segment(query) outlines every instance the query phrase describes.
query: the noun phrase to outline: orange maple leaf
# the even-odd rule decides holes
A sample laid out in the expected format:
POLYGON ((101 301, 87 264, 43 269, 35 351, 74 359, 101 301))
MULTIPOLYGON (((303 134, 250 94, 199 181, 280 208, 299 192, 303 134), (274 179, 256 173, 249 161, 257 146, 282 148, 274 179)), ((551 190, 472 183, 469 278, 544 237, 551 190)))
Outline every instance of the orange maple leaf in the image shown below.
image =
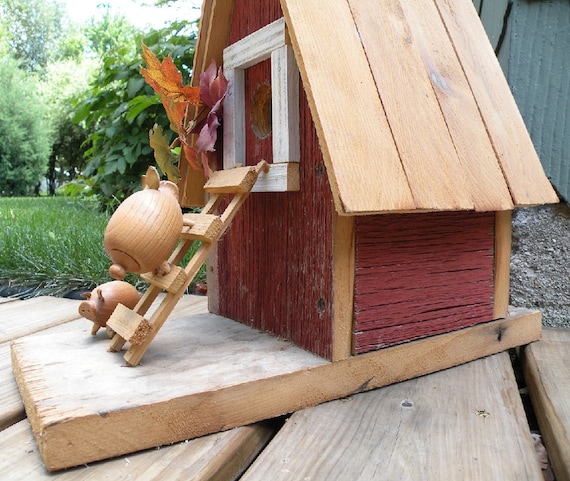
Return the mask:
POLYGON ((184 117, 186 109, 189 104, 197 105, 201 105, 200 94, 200 87, 184 86, 182 82, 182 76, 170 56, 165 57, 161 63, 150 49, 143 42, 142 47, 142 57, 146 64, 146 68, 141 67, 141 73, 147 82, 160 97, 170 122, 172 131, 178 132, 184 117))

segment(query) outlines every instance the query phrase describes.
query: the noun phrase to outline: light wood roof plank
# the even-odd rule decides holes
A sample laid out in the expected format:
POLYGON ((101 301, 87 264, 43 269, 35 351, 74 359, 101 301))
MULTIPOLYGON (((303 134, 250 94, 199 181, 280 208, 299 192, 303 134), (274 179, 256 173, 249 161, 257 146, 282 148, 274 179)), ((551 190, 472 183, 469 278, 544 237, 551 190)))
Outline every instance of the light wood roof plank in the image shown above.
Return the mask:
MULTIPOLYGON (((435 93, 419 52, 418 39, 407 20, 399 0, 387 0, 380 2, 373 0, 349 0, 349 4, 357 26, 400 156, 405 171, 418 208, 432 210, 455 209, 474 209, 469 186, 465 179, 435 93)), ((414 3, 414 8, 420 7, 414 3)))
POLYGON ((318 2, 308 2, 304 0, 282 0, 283 9, 320 141, 337 209, 341 213, 368 213, 397 210, 414 210, 416 206, 397 152, 375 84, 347 2, 343 0, 327 3, 326 9, 318 2))
POLYGON ((471 1, 434 0, 447 29, 479 107, 508 185, 515 205, 531 205, 558 202, 558 198, 546 176, 505 77, 473 5, 471 1))
POLYGON ((459 164, 468 185, 472 200, 477 211, 499 211, 510 210, 514 207, 508 187, 473 94, 433 0, 419 0, 415 3, 400 2, 414 35, 415 42, 436 96, 457 153, 459 164))

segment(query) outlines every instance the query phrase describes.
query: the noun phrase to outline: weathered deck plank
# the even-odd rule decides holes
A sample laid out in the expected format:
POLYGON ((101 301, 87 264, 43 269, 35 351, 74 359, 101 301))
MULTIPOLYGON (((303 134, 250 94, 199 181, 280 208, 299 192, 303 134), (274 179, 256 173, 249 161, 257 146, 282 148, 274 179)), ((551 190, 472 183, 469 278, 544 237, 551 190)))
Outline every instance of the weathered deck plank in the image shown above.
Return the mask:
POLYGON ((454 368, 297 412, 289 420, 242 478, 242 481, 300 479, 355 480, 434 479, 493 480, 542 480, 541 470, 535 455, 528 426, 508 354, 502 353, 454 368))
MULTIPOLYGON (((153 449, 121 457, 68 470, 57 474, 57 481, 81 481, 109 479, 118 480, 134 479, 141 481, 162 479, 171 481, 180 480, 223 480, 236 479, 272 436, 275 428, 272 423, 259 423, 254 425, 243 427, 158 449, 153 449)), ((4 481, 18 481, 24 479, 38 481, 54 479, 54 475, 45 469, 38 451, 29 423, 24 420, 0 433, 0 478, 4 481)))
POLYGON ((79 317, 78 310, 79 302, 76 300, 44 296, 32 298, 25 301, 4 303, 1 305, 0 330, 0 343, 6 342, 31 333, 47 329, 47 328, 68 322, 79 317))
POLYGON ((527 346, 524 351, 523 362, 523 369, 530 396, 539 425, 557 481, 570 481, 570 329, 551 329, 545 328, 541 340, 527 346))

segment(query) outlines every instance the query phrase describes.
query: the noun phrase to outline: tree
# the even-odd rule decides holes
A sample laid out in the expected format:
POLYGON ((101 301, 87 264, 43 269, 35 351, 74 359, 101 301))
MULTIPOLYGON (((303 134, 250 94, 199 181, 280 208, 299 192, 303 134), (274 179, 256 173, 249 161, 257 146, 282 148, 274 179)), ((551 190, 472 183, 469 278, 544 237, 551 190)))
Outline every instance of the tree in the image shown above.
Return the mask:
POLYGON ((175 22, 169 27, 132 40, 131 47, 124 46, 109 50, 103 62, 101 75, 93 82, 89 97, 80 104, 74 121, 86 123, 93 131, 89 138, 90 147, 87 151, 88 164, 84 172, 85 176, 91 176, 95 183, 94 192, 102 197, 104 203, 112 204, 114 199, 120 200, 140 187, 140 177, 150 165, 155 164, 154 155, 149 143, 149 130, 157 123, 164 126, 169 125, 159 98, 146 83, 140 73, 141 61, 140 45, 143 41, 157 56, 171 55, 180 70, 185 73, 187 82, 192 63, 196 38, 196 26, 188 22, 175 22))
POLYGON ((26 71, 42 73, 52 58, 57 55, 59 42, 63 31, 62 22, 64 8, 61 2, 54 0, 0 0, 0 15, 4 40, 7 44, 11 55, 20 62, 20 66, 26 71))
POLYGON ((89 80, 94 77, 97 62, 92 59, 84 59, 80 62, 68 60, 51 63, 41 84, 41 93, 48 107, 46 118, 53 131, 51 151, 46 176, 48 183, 49 194, 54 196, 57 187, 67 181, 74 179, 85 168, 85 144, 89 132, 84 124, 76 124, 72 120, 75 113, 74 104, 77 98, 83 98, 89 87, 89 80))
POLYGON ((46 170, 49 155, 51 131, 46 126, 45 118, 46 108, 38 91, 36 78, 27 74, 20 69, 17 61, 8 57, 0 58, 0 195, 7 196, 20 196, 33 194, 46 170))

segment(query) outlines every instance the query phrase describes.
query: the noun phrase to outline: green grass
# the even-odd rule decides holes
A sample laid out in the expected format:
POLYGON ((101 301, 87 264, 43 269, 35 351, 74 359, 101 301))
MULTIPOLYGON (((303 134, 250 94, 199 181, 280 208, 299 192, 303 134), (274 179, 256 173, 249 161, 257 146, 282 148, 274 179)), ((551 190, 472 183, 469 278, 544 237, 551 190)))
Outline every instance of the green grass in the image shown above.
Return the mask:
MULTIPOLYGON (((62 296, 73 290, 87 290, 111 279, 108 273, 108 269, 111 263, 103 247, 103 237, 109 216, 97 210, 97 205, 88 201, 59 197, 40 197, 36 198, 0 198, 0 286, 8 286, 21 288, 28 287, 34 290, 25 296, 46 295, 62 296)), ((131 274, 125 279, 141 290, 147 286, 138 275, 131 274)))

